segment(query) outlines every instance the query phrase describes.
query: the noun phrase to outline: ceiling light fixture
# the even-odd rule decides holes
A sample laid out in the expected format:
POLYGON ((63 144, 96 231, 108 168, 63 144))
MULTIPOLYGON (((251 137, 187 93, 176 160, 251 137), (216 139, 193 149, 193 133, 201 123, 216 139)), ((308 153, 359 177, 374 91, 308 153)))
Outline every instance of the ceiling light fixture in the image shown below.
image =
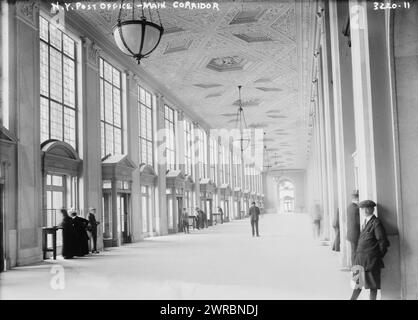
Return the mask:
POLYGON ((144 4, 142 0, 135 4, 135 0, 129 1, 133 3, 124 4, 124 0, 121 0, 121 4, 117 23, 113 28, 113 35, 117 46, 123 53, 136 59, 139 65, 142 58, 146 58, 154 51, 159 44, 164 31, 158 9, 158 4, 154 1, 154 5, 148 5, 148 15, 144 8, 144 4), (159 25, 153 21, 153 16, 151 10, 156 10, 156 14, 158 18, 159 25), (122 20, 122 12, 128 10, 127 8, 132 11, 126 13, 127 17, 125 20, 122 20))
POLYGON ((243 107, 241 96, 241 91, 242 87, 240 84, 238 87, 239 93, 238 108, 235 121, 236 123, 236 127, 239 131, 240 136, 239 140, 240 144, 240 149, 242 153, 249 146, 251 139, 245 136, 248 132, 248 128, 245 117, 243 107))

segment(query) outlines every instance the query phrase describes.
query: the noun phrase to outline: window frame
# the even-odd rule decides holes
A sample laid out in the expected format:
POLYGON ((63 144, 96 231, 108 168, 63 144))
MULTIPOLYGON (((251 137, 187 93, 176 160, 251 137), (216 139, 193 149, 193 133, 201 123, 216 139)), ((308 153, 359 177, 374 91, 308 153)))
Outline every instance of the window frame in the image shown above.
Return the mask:
POLYGON ((123 84, 122 73, 119 68, 116 67, 106 59, 103 57, 99 57, 99 89, 100 121, 101 143, 101 154, 102 158, 110 154, 112 155, 119 154, 115 152, 116 148, 115 139, 115 128, 119 129, 121 134, 120 145, 120 154, 124 154, 124 123, 123 119, 124 115, 123 110, 123 84), (105 93, 105 86, 106 82, 110 84, 112 88, 112 118, 113 124, 106 121, 105 93), (120 119, 120 128, 115 124, 114 117, 115 113, 114 100, 114 90, 116 87, 119 91, 119 97, 120 119), (106 147, 106 125, 112 126, 113 131, 112 152, 107 152, 106 147), (105 73, 104 70, 106 62, 111 67, 112 73, 112 80, 111 84, 105 77, 105 73), (119 87, 114 85, 114 69, 119 73, 119 87), (103 126, 104 129, 102 131, 102 124, 103 126), (104 113, 102 117, 102 110, 104 113), (104 155, 103 152, 103 147, 104 149, 104 155))
POLYGON ((164 107, 164 127, 166 131, 166 138, 165 149, 166 163, 167 169, 171 170, 176 170, 177 166, 177 162, 176 159, 177 155, 176 140, 176 113, 175 109, 170 107, 169 105, 165 104, 164 107), (169 164, 168 150, 172 154, 172 158, 174 162, 173 164, 169 164), (169 119, 168 113, 172 113, 172 120, 169 119), (172 138, 170 134, 170 133, 172 133, 172 138), (170 127, 167 126, 168 123, 170 127), (173 144, 171 147, 171 143, 173 144))
POLYGON ((137 100, 138 106, 138 117, 139 123, 138 127, 139 151, 139 156, 140 162, 154 167, 155 162, 154 143, 154 110, 155 106, 154 103, 155 101, 154 94, 143 87, 137 84, 138 94, 137 100), (145 138, 142 134, 143 129, 142 125, 143 107, 147 111, 149 111, 150 119, 144 121, 149 124, 151 128, 147 127, 145 130, 146 136, 150 128, 151 134, 151 139, 147 136, 145 138), (141 101, 141 94, 140 96, 141 88, 145 92, 144 95, 149 94, 150 98, 150 103, 149 107, 146 103, 146 97, 144 102, 141 101), (144 161, 143 148, 143 144, 145 140, 146 146, 146 161, 144 161), (151 147, 151 155, 148 154, 148 143, 151 147), (151 159, 151 164, 148 160, 149 155, 151 159))
POLYGON ((60 33, 60 48, 58 48, 51 43, 51 21, 42 14, 39 14, 39 25, 41 25, 41 19, 45 20, 47 25, 47 35, 48 39, 46 41, 41 35, 41 27, 39 27, 39 66, 41 71, 42 58, 41 53, 42 42, 47 46, 47 61, 48 76, 47 80, 48 84, 48 91, 47 95, 43 94, 41 86, 42 80, 42 73, 40 72, 39 76, 40 86, 39 90, 40 104, 40 109, 42 99, 48 100, 48 107, 48 137, 46 140, 42 140, 42 110, 40 110, 40 138, 42 143, 51 139, 53 139, 51 131, 51 115, 52 103, 60 105, 62 117, 61 120, 61 138, 57 140, 70 144, 77 152, 79 148, 79 121, 78 116, 79 112, 78 89, 77 83, 78 77, 78 65, 79 61, 78 50, 79 43, 71 33, 56 26, 60 33), (61 102, 52 97, 51 96, 51 48, 57 51, 60 55, 61 69, 61 102), (65 58, 69 59, 73 62, 74 74, 74 105, 72 106, 66 103, 65 98, 65 88, 64 83, 65 79, 64 74, 65 62, 64 64, 65 58), (65 109, 71 109, 74 113, 74 146, 67 140, 65 140, 65 109), (64 36, 73 41, 73 57, 66 53, 64 49, 64 36))

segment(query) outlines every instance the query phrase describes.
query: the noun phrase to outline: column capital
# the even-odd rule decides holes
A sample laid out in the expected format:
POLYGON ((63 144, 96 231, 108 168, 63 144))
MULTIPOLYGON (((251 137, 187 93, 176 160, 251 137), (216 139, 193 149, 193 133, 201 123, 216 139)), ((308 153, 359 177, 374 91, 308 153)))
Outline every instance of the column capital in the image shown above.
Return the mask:
POLYGON ((178 119, 179 121, 183 121, 184 120, 184 116, 185 114, 183 110, 178 110, 178 119))
POLYGON ((135 73, 128 69, 125 69, 123 72, 126 76, 128 83, 127 83, 129 90, 130 93, 135 95, 138 91, 137 90, 137 86, 139 83, 139 79, 137 75, 135 73))
POLYGON ((38 1, 26 1, 28 2, 21 1, 17 1, 16 4, 16 17, 24 21, 30 25, 34 28, 36 28, 38 23, 38 19, 37 18, 39 14, 39 5, 38 1))
POLYGON ((97 46, 95 42, 85 36, 81 36, 82 43, 83 47, 85 50, 87 61, 90 65, 96 68, 98 68, 98 63, 100 54, 102 50, 101 48, 97 46))

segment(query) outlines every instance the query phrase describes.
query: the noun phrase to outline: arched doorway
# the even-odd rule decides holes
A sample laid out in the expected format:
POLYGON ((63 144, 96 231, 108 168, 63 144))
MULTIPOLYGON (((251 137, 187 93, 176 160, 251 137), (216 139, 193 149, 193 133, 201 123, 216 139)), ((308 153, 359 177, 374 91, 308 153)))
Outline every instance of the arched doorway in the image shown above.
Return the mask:
MULTIPOLYGON (((43 188, 43 202, 42 225, 44 229, 50 228, 58 226, 62 219, 60 209, 64 208, 68 209, 72 207, 79 210, 79 179, 82 169, 82 162, 76 150, 69 144, 65 142, 52 139, 46 141, 41 144, 43 188)), ((58 230, 56 244, 59 255, 62 247, 62 230, 58 230)), ((52 239, 45 234, 47 247, 52 247, 52 239)), ((80 209, 79 213, 83 214, 80 209)))
POLYGON ((293 182, 288 179, 284 179, 279 181, 278 187, 279 207, 279 212, 282 213, 294 213, 295 209, 295 186, 293 182))

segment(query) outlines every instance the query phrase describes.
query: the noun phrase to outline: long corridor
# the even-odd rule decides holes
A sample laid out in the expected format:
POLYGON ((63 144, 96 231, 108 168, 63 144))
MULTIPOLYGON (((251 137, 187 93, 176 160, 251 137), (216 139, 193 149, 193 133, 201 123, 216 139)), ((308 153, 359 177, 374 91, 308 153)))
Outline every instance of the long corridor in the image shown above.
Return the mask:
POLYGON ((289 215, 267 214, 260 218, 260 238, 252 238, 248 219, 213 226, 201 231, 193 230, 188 235, 178 234, 147 239, 141 242, 109 249, 97 255, 70 260, 47 261, 41 264, 16 268, 0 274, 0 299, 210 299, 347 299, 350 295, 350 273, 340 271, 337 254, 331 251, 330 247, 320 245, 312 239, 310 220, 307 215, 299 214, 289 215), (64 282, 57 281, 64 269, 64 282))

